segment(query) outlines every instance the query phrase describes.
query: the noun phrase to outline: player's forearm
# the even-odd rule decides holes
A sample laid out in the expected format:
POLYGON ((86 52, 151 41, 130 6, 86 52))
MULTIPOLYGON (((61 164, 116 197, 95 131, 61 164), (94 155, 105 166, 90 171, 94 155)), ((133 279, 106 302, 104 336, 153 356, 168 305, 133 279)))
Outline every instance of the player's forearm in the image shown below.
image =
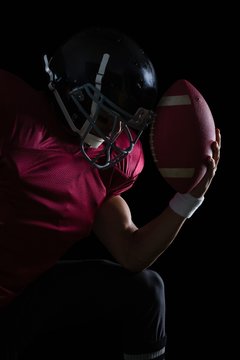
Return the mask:
POLYGON ((184 223, 186 219, 181 216, 177 214, 171 209, 168 207, 160 215, 148 223, 144 226, 140 228, 133 233, 129 242, 129 246, 126 266, 129 270, 134 271, 140 271, 148 267, 157 260, 157 259, 169 246, 175 238, 184 223))
POLYGON ((145 225, 139 228, 133 223, 130 210, 125 200, 120 196, 116 196, 109 199, 102 205, 97 214, 94 223, 93 230, 99 239, 112 255, 122 266, 131 271, 140 271, 149 266, 163 253, 175 238, 184 222, 198 207, 202 200, 195 198, 188 194, 176 194, 171 200, 168 207, 157 217, 145 225))

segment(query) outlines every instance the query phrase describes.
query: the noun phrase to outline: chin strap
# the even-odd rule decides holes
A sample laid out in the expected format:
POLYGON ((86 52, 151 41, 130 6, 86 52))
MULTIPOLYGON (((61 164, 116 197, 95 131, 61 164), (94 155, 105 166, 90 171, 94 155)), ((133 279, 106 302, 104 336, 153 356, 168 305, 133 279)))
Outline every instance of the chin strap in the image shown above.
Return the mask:
POLYGON ((89 126, 89 122, 87 121, 86 120, 84 124, 79 131, 79 133, 84 139, 84 143, 85 143, 91 147, 94 148, 98 148, 104 141, 105 140, 101 138, 94 135, 90 133, 89 133, 86 135, 84 135, 87 130, 87 129, 89 126))
MULTIPOLYGON (((59 94, 55 87, 53 86, 54 78, 53 73, 49 67, 49 63, 46 55, 44 55, 45 69, 46 73, 48 73, 50 80, 48 87, 53 93, 57 102, 61 109, 68 124, 73 132, 77 133, 80 137, 84 139, 84 143, 88 145, 93 148, 98 148, 105 140, 94 135, 90 133, 86 133, 88 130, 89 122, 86 120, 80 130, 75 125, 70 115, 59 94)), ((101 91, 101 84, 102 80, 110 55, 108 54, 104 54, 100 64, 98 72, 95 79, 95 83, 97 88, 101 91)), ((92 101, 91 110, 91 116, 94 117, 97 107, 97 99, 92 101)))
MULTIPOLYGON (((90 146, 90 147, 97 148, 105 141, 101 138, 94 135, 90 133, 88 133, 84 136, 85 131, 86 132, 89 125, 89 123, 86 119, 86 121, 80 130, 80 133, 84 138, 84 142, 90 146)), ((105 53, 102 58, 99 68, 99 69, 96 75, 95 82, 95 87, 100 91, 101 91, 102 81, 106 68, 107 64, 109 60, 110 56, 109 54, 105 53)), ((94 118, 97 108, 97 103, 98 99, 95 94, 91 107, 91 117, 94 118)))
POLYGON ((48 74, 50 79, 50 81, 48 85, 49 88, 53 93, 57 102, 61 109, 67 122, 72 130, 80 135, 80 131, 75 125, 69 113, 60 96, 53 84, 54 80, 54 76, 50 68, 49 67, 49 63, 47 57, 47 55, 44 55, 45 69, 45 70, 48 74))
MULTIPOLYGON (((102 81, 106 68, 107 64, 109 60, 110 56, 109 54, 105 53, 102 58, 101 62, 100 63, 99 69, 96 75, 95 82, 95 87, 101 92, 102 81)), ((98 99, 95 94, 95 98, 92 102, 91 109, 91 115, 93 118, 96 112, 98 99)))

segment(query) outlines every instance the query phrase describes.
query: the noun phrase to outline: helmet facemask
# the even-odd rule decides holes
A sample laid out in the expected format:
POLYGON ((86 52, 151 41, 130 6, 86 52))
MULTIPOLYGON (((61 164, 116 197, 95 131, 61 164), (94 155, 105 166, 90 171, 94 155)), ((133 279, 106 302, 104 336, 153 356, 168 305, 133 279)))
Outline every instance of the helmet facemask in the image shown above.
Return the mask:
POLYGON ((86 84, 79 88, 74 89, 69 93, 79 112, 83 115, 86 120, 81 128, 77 131, 80 136, 80 140, 81 150, 85 157, 97 167, 100 168, 106 168, 120 161, 131 152, 145 127, 153 120, 154 112, 140 108, 139 108, 135 115, 130 114, 113 103, 107 98, 95 87, 91 84, 86 84), (87 151, 89 147, 99 148, 99 152, 94 158, 90 158, 87 151), (125 147, 123 148, 117 145, 117 140, 121 133, 125 133, 125 147), (83 105, 85 98, 87 98, 87 103, 90 98, 92 104, 90 113, 86 111, 83 105))

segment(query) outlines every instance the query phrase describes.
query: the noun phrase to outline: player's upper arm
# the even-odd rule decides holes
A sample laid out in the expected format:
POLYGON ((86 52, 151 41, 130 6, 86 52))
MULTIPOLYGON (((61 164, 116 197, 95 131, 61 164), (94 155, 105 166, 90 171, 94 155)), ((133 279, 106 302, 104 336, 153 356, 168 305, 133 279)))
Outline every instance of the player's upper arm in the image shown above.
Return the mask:
POLYGON ((130 209, 125 201, 122 197, 118 195, 110 198, 106 200, 98 211, 95 220, 93 230, 99 239, 116 260, 119 263, 126 268, 128 268, 129 247, 131 236, 137 229, 135 225, 132 221, 130 209))

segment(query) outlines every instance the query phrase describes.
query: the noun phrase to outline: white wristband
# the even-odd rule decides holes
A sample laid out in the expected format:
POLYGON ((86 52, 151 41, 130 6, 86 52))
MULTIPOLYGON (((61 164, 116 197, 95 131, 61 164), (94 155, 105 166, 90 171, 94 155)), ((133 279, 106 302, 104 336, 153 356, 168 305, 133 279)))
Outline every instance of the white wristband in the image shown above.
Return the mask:
POLYGON ((176 193, 172 199, 170 200, 169 205, 172 210, 181 216, 185 218, 190 218, 202 203, 204 199, 204 196, 200 197, 202 198, 197 198, 193 197, 190 193, 176 193))

